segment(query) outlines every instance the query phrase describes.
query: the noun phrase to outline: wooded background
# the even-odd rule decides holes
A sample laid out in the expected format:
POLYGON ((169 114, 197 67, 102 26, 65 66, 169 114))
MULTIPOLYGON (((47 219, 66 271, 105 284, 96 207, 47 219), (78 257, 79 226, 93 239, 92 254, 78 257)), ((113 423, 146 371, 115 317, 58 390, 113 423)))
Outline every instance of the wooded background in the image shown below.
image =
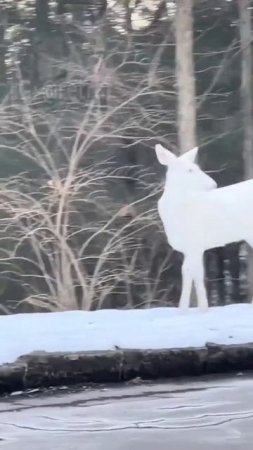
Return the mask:
MULTIPOLYGON (((180 0, 176 2, 161 0, 54 0, 0 0, 0 299, 1 313, 44 310, 146 307, 177 304, 181 290, 180 268, 183 256, 169 248, 156 208, 157 200, 162 191, 164 174, 155 157, 154 146, 158 142, 177 153, 186 151, 197 143, 199 147, 199 164, 222 186, 237 182, 253 175, 251 0, 180 0)), ((233 244, 206 252, 206 279, 211 305, 248 301, 247 250, 243 244, 233 244)))

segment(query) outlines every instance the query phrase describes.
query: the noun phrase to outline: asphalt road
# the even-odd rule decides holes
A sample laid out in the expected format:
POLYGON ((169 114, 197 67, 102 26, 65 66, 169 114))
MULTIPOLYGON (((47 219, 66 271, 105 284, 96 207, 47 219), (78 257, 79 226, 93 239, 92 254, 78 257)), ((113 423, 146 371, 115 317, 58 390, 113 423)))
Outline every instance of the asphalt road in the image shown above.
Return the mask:
POLYGON ((199 379, 193 381, 167 382, 156 384, 134 384, 117 387, 109 387, 102 389, 81 389, 75 392, 61 390, 40 394, 32 393, 28 395, 14 395, 8 398, 2 398, 0 402, 0 449, 7 450, 52 450, 170 450, 234 450, 253 450, 253 376, 242 375, 233 378, 199 379))

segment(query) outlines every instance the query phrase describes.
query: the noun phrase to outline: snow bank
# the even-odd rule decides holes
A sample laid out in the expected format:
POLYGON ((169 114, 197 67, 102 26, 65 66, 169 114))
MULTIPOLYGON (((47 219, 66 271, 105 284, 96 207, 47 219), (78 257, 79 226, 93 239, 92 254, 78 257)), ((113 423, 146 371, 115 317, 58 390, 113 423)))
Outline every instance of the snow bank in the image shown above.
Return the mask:
POLYGON ((238 304, 224 307, 210 308, 205 314, 194 308, 184 313, 175 308, 157 308, 146 310, 104 310, 92 312, 85 312, 77 311, 52 313, 23 314, 8 316, 0 316, 0 364, 14 362, 18 357, 36 351, 59 352, 69 352, 103 350, 113 350, 116 346, 125 349, 164 349, 192 347, 202 347, 208 342, 219 344, 240 344, 253 343, 253 304, 238 304))

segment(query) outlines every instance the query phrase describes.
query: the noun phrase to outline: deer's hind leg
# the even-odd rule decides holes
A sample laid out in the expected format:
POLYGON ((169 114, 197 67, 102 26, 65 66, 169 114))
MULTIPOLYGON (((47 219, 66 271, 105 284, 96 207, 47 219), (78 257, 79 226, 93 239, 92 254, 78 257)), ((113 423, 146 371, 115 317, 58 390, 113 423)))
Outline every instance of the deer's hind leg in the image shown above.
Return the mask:
POLYGON ((192 285, 194 281, 197 295, 198 305, 201 310, 208 310, 208 303, 207 294, 204 281, 204 271, 203 254, 195 256, 190 256, 186 255, 184 262, 182 266, 182 291, 180 299, 179 306, 181 309, 185 309, 189 308, 190 304, 190 300, 192 285))

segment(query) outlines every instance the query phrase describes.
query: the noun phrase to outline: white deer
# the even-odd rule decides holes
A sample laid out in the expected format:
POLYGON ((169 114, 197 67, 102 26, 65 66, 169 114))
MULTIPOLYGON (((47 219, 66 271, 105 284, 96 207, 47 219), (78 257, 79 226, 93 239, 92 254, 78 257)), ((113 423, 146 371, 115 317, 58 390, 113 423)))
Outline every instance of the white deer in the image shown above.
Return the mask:
POLYGON ((159 144, 156 147, 156 152, 159 162, 167 167, 166 179, 163 193, 158 203, 158 210, 170 245, 176 250, 183 253, 184 257, 182 268, 182 289, 179 306, 184 309, 190 307, 190 297, 192 285, 194 282, 197 294, 198 306, 202 309, 208 309, 207 295, 204 280, 204 269, 203 256, 205 251, 212 248, 223 246, 231 242, 245 241, 253 248, 253 212, 251 208, 253 197, 253 180, 245 181, 218 189, 216 182, 199 168, 194 162, 198 151, 197 147, 178 157, 159 144))

